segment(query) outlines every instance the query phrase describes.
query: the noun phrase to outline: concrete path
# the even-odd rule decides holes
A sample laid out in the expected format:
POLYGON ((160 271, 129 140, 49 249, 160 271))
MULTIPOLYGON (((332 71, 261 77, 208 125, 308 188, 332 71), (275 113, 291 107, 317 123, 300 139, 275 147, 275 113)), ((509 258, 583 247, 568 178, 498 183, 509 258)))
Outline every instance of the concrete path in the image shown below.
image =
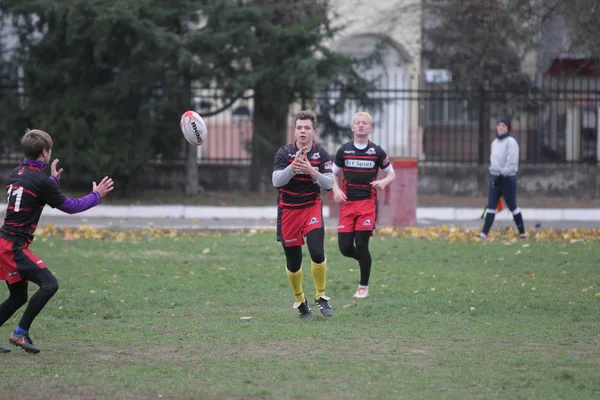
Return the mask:
MULTIPOLYGON (((69 215, 48 207, 44 210, 40 224, 52 223, 58 226, 68 226, 91 225, 105 228, 134 229, 152 227, 183 229, 274 229, 276 222, 276 207, 235 207, 171 205, 151 206, 122 206, 102 205, 83 213, 75 215, 69 215)), ((527 227, 537 226, 563 228, 576 227, 593 228, 600 227, 600 209, 554 209, 524 208, 523 213, 527 227)), ((483 220, 479 218, 484 208, 421 207, 417 208, 417 226, 453 225, 468 228, 479 228, 483 220)), ((512 216, 507 209, 498 214, 495 227, 513 226, 512 216)), ((327 228, 336 229, 337 219, 329 217, 329 207, 324 206, 324 214, 327 228)), ((0 209, 6 208, 4 204, 0 204, 0 209)))

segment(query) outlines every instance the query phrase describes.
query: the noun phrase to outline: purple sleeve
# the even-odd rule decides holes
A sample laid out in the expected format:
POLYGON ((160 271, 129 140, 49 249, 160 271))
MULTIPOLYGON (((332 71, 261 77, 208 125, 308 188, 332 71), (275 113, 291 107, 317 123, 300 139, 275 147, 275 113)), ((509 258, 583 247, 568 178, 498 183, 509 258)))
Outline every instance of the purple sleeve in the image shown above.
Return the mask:
POLYGON ((89 209, 99 204, 101 200, 101 195, 96 191, 94 191, 89 194, 83 197, 72 199, 74 198, 66 198, 62 205, 59 206, 58 209, 66 213, 71 214, 79 213, 89 209))
POLYGON ((57 178, 53 176, 50 176, 51 179, 58 185, 60 184, 57 178))

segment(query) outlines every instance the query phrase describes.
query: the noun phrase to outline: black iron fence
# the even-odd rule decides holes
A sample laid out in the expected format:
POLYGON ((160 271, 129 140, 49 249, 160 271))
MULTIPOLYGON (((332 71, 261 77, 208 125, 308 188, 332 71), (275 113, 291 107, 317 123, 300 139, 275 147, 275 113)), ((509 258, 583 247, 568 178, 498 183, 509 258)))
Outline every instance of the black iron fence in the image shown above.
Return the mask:
MULTIPOLYGON (((372 96, 381 100, 381 107, 373 113, 375 128, 372 140, 385 148, 390 156, 418 158, 421 163, 452 164, 486 164, 489 157, 490 142, 494 139, 496 120, 499 115, 508 115, 512 121, 512 132, 519 142, 521 151, 521 163, 526 164, 600 164, 600 78, 551 78, 539 89, 512 92, 479 90, 469 91, 450 89, 444 85, 428 84, 412 85, 407 79, 373 92, 372 96)), ((209 164, 248 164, 250 159, 248 145, 252 135, 252 97, 239 101, 223 112, 206 118, 209 135, 206 144, 198 149, 198 162, 209 164)), ((221 101, 216 93, 198 90, 196 96, 198 112, 217 109, 221 101)), ((21 157, 14 143, 8 143, 0 134, 0 162, 13 161, 21 157)), ((332 117, 339 123, 348 125, 358 108, 349 101, 344 112, 332 117)), ((341 142, 351 137, 349 132, 344 139, 318 138, 333 152, 341 142)), ((3 96, 19 96, 12 88, 3 90, 3 96)), ((326 95, 335 100, 336 92, 332 91, 326 95)), ((178 121, 173 121, 173 129, 178 130, 178 121)), ((287 134, 290 141, 292 132, 290 127, 287 134)))
MULTIPOLYGON (((371 139, 385 148, 390 156, 418 158, 421 163, 446 164, 484 164, 488 162, 491 142, 494 138, 497 118, 501 115, 508 116, 512 122, 512 134, 519 140, 522 164, 600 164, 600 78, 548 78, 542 88, 519 91, 453 90, 444 85, 424 84, 411 85, 408 79, 388 79, 388 85, 372 92, 371 96, 381 100, 380 106, 372 112, 375 128, 371 139)), ((252 99, 248 98, 223 113, 207 118, 210 138, 199 151, 199 160, 203 163, 249 163, 248 143, 252 135, 252 99)), ((340 125, 349 125, 358 107, 350 100, 343 106, 344 111, 331 117, 340 125)), ((333 153, 339 144, 350 137, 349 129, 345 137, 335 139, 322 136, 319 140, 333 153)), ((332 90, 326 96, 332 101, 340 95, 332 90)), ((287 137, 291 140, 292 132, 289 128, 287 137)), ((291 111, 289 126, 293 125, 291 111)))

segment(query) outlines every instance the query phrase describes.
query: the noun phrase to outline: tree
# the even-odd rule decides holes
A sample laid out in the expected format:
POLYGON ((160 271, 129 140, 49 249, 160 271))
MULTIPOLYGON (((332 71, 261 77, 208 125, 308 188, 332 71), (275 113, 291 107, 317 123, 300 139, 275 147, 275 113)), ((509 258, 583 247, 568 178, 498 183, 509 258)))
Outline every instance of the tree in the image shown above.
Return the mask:
MULTIPOLYGON (((212 66, 214 84, 221 88, 227 98, 235 100, 251 89, 254 102, 252 121, 253 129, 251 148, 252 160, 250 176, 250 187, 254 190, 263 190, 272 170, 273 157, 277 148, 286 141, 287 121, 290 105, 303 100, 315 100, 317 94, 334 85, 339 87, 343 96, 352 96, 365 106, 374 104, 367 94, 373 84, 362 78, 358 72, 360 61, 331 51, 325 45, 338 31, 330 27, 328 16, 328 2, 323 0, 292 0, 285 2, 270 0, 229 1, 222 0, 214 2, 203 10, 207 25, 193 39, 190 48, 198 54, 202 64, 212 66)), ((332 106, 323 102, 323 111, 332 106)))
MULTIPOLYGON (((252 188, 258 189, 269 175, 275 149, 285 141, 289 106, 302 99, 312 102, 316 95, 332 85, 340 86, 343 97, 357 97, 362 104, 374 104, 367 95, 370 83, 360 77, 357 60, 331 52, 324 44, 338 32, 329 26, 327 0, 294 0, 286 2, 270 0, 174 0, 167 2, 156 0, 92 0, 41 2, 34 0, 8 0, 0 4, 0 11, 11 15, 20 48, 13 61, 24 70, 27 105, 21 113, 29 126, 43 127, 52 133, 58 150, 56 154, 70 171, 80 171, 81 179, 97 178, 101 174, 111 174, 124 192, 132 193, 144 186, 151 159, 158 158, 165 160, 180 158, 183 138, 176 128, 181 112, 191 107, 193 85, 218 88, 223 98, 222 106, 203 115, 221 112, 243 96, 252 95, 254 99, 252 149, 252 188)), ((186 152, 188 160, 187 193, 197 192, 198 181, 194 150, 188 146, 186 152)), ((324 102, 323 111, 332 105, 324 102)))
POLYGON ((484 88, 493 90, 524 91, 535 83, 523 68, 526 57, 533 54, 538 58, 537 73, 543 73, 552 57, 568 54, 574 57, 600 58, 600 31, 599 24, 600 2, 596 0, 535 0, 531 1, 513 0, 500 1, 492 0, 465 1, 459 0, 449 0, 442 2, 426 2, 425 33, 426 41, 423 54, 433 68, 445 68, 450 70, 457 88, 468 89, 484 88))
POLYGON ((566 20, 567 34, 567 44, 566 51, 575 54, 584 55, 597 61, 600 60, 600 1, 596 0, 563 0, 559 2, 560 9, 566 20))
POLYGON ((482 88, 508 90, 529 86, 530 81, 522 71, 522 64, 525 57, 535 47, 538 28, 537 15, 532 2, 512 0, 502 2, 491 0, 469 1, 450 0, 443 2, 429 2, 426 6, 426 25, 423 55, 432 68, 442 68, 450 70, 456 88, 478 90, 482 88))
POLYGON ((79 171, 86 181, 109 173, 115 178, 122 193, 131 193, 145 185, 149 161, 158 155, 166 159, 178 157, 182 139, 177 127, 180 111, 190 107, 189 79, 181 78, 194 73, 197 80, 202 80, 202 71, 193 69, 193 56, 185 50, 182 40, 186 22, 197 23, 199 16, 190 16, 188 11, 195 1, 173 0, 168 3, 146 0, 122 0, 107 2, 101 0, 40 2, 34 0, 4 1, 2 11, 10 15, 20 43, 20 50, 13 61, 22 67, 28 103, 23 113, 31 126, 42 127, 52 133, 57 150, 55 154, 70 171, 79 171))

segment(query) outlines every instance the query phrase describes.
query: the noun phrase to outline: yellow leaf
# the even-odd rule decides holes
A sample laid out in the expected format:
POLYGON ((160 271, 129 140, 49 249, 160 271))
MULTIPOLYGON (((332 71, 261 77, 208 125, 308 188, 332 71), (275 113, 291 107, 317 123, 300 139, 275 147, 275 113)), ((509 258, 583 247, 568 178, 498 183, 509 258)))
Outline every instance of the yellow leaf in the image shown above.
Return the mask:
POLYGON ((210 253, 210 248, 205 248, 202 252, 202 254, 206 254, 210 253))

